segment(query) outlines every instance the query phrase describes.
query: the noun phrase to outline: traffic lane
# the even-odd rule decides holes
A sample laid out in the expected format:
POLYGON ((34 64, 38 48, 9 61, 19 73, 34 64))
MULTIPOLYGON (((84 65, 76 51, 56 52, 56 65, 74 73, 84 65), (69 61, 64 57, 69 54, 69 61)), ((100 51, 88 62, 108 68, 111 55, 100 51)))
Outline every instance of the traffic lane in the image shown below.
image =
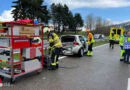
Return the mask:
POLYGON ((119 61, 120 51, 119 45, 118 47, 117 44, 115 48, 114 49, 114 50, 108 48, 108 45, 100 47, 99 47, 94 50, 94 57, 89 57, 85 56, 81 58, 77 57, 68 57, 60 61, 60 69, 55 71, 51 71, 45 70, 40 74, 38 75, 34 74, 34 75, 25 76, 24 78, 17 80, 15 84, 13 86, 9 87, 3 88, 3 90, 9 90, 7 89, 14 90, 57 90, 127 90, 127 84, 129 76, 129 65, 127 64, 125 64, 119 61))
POLYGON ((96 42, 101 41, 108 40, 106 39, 95 39, 96 42))
MULTIPOLYGON (((127 85, 129 76, 129 65, 127 64, 125 64, 119 61, 120 54, 120 50, 119 46, 116 45, 115 49, 113 51, 111 48, 110 50, 108 45, 105 46, 97 48, 96 49, 94 53, 95 53, 94 57, 85 57, 78 59, 79 58, 70 59, 73 60, 75 62, 76 60, 80 67, 69 72, 67 73, 71 73, 75 76, 73 76, 73 80, 75 80, 75 83, 71 83, 70 81, 70 87, 75 84, 75 90, 78 90, 79 87, 83 87, 82 88, 81 90, 127 90, 127 85), (79 61, 80 59, 80 62, 77 61, 79 61)), ((66 78, 68 78, 69 76, 66 75, 66 78)), ((70 78, 68 80, 72 78, 70 77, 70 78)))

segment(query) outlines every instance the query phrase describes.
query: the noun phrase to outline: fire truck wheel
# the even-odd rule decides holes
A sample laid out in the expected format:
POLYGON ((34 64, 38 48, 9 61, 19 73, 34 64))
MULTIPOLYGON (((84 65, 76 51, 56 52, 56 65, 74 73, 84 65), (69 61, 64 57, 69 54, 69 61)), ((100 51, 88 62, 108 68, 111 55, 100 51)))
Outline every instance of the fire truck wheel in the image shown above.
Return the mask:
POLYGON ((42 69, 38 69, 40 70, 37 70, 37 74, 40 74, 42 71, 42 69))
POLYGON ((0 75, 1 80, 3 81, 4 79, 4 77, 0 75))
POLYGON ((15 82, 15 78, 11 78, 10 81, 11 84, 14 84, 15 82))

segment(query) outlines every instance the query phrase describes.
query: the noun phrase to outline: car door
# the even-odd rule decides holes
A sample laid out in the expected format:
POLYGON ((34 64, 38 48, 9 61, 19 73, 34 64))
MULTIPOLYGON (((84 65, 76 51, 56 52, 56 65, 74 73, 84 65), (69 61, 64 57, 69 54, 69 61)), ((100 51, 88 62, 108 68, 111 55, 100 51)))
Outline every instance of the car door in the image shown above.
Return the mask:
POLYGON ((82 36, 84 40, 85 44, 86 52, 88 49, 88 39, 84 36, 82 36))
POLYGON ((83 48, 86 49, 87 47, 86 41, 85 40, 83 36, 79 36, 79 39, 81 43, 83 48))

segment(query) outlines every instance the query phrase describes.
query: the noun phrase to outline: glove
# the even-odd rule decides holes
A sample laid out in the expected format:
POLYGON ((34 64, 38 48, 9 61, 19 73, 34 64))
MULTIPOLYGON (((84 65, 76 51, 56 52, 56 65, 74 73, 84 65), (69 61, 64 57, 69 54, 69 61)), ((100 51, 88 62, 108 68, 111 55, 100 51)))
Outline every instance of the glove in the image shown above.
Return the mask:
POLYGON ((48 54, 51 54, 51 48, 53 48, 49 46, 48 50, 48 54))
POLYGON ((91 43, 92 42, 88 42, 89 46, 91 43))
POLYGON ((51 54, 51 49, 49 47, 48 51, 48 55, 51 54))
POLYGON ((48 54, 52 54, 55 50, 55 48, 53 47, 49 47, 48 50, 48 54))

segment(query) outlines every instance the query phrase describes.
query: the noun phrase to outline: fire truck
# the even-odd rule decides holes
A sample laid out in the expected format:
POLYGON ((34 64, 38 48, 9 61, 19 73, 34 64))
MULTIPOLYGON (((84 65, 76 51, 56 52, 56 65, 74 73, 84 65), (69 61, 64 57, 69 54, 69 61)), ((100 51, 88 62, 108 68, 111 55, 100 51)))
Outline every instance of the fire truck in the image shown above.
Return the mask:
POLYGON ((43 67, 43 25, 41 25, 35 24, 33 20, 18 20, 20 21, 10 22, 0 22, 0 77, 5 78, 9 78, 11 82, 14 82, 17 77, 33 72, 41 72, 41 71, 43 67), (42 32, 42 35, 40 35, 40 32, 42 32))

